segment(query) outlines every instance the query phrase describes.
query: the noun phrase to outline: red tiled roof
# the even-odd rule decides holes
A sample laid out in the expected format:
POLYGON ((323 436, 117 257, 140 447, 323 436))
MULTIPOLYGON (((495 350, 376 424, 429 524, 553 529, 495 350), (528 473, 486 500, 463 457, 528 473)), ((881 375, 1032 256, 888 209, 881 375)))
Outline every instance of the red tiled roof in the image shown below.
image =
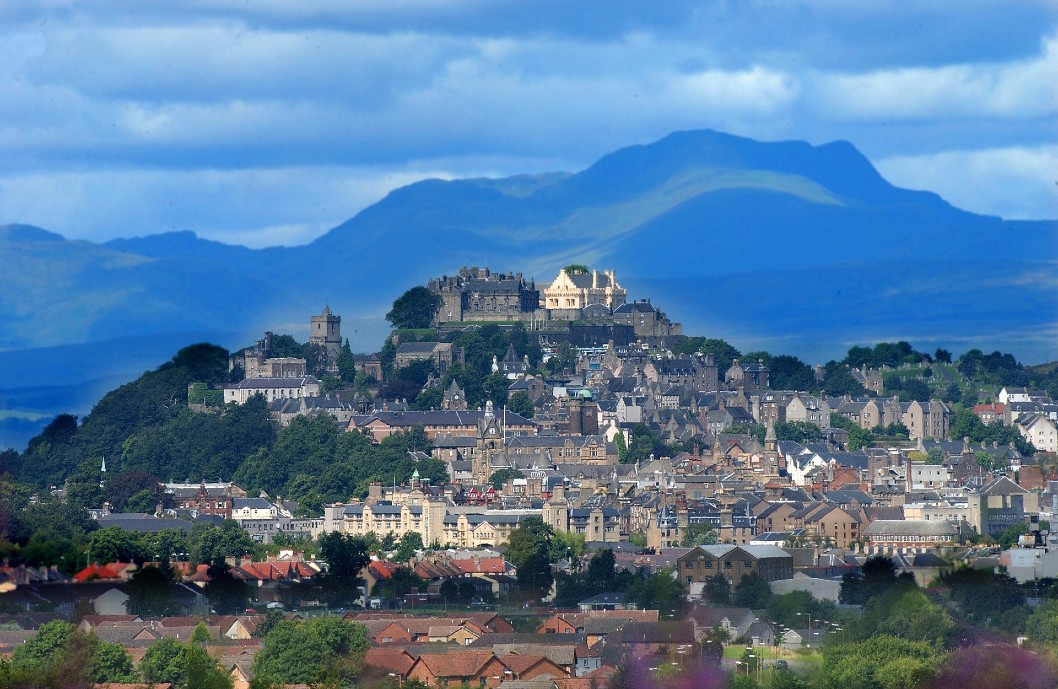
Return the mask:
POLYGON ((74 581, 79 582, 84 582, 93 579, 120 579, 130 568, 135 569, 135 565, 117 562, 101 565, 93 563, 73 576, 74 581))
POLYGON ((480 559, 452 560, 452 564, 463 572, 466 573, 505 574, 506 570, 503 558, 483 558, 480 559))
POLYGON ((458 652, 456 653, 426 654, 420 656, 417 663, 422 663, 434 677, 472 677, 479 673, 494 656, 491 652, 458 652))
POLYGON ((517 677, 530 669, 542 661, 546 660, 545 656, 535 655, 528 655, 508 654, 497 658, 505 666, 517 677))
POLYGON ((383 579, 389 579, 392 575, 394 571, 398 568, 395 564, 377 560, 370 563, 369 562, 368 569, 376 578, 383 579))
POLYGON ((416 660, 405 651, 388 648, 369 648, 366 653, 364 661, 365 665, 405 676, 416 660))

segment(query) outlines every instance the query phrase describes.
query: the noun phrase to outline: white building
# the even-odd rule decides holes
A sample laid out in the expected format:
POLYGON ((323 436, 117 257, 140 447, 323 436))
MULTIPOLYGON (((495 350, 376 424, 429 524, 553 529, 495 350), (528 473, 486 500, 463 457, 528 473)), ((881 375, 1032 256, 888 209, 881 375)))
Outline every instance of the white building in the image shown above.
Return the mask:
POLYGON ((1014 424, 1024 438, 1035 446, 1037 450, 1047 452, 1058 452, 1058 425, 1044 414, 1031 413, 1019 416, 1014 424))
POLYGON ((287 378, 248 378, 236 384, 226 386, 224 390, 224 404, 232 403, 243 404, 255 395, 261 395, 267 403, 277 400, 318 396, 320 391, 320 382, 313 375, 287 378))

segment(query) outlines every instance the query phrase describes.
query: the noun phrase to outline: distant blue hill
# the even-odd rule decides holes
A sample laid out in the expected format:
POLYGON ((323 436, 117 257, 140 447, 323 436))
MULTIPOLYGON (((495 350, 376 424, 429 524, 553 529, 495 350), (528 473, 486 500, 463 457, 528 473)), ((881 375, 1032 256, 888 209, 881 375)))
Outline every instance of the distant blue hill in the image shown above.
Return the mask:
MULTIPOLYGON (((66 240, 51 232, 22 225, 0 226, 0 264, 12 267, 0 273, 0 352, 191 332, 255 333, 267 329, 304 336, 308 316, 327 303, 348 322, 359 321, 362 335, 344 327, 356 349, 377 349, 383 316, 392 301, 410 286, 472 264, 523 272, 549 282, 561 266, 575 262, 613 270, 635 297, 650 297, 689 332, 728 338, 745 347, 787 351, 816 362, 841 355, 850 343, 900 337, 919 344, 937 342, 959 353, 972 346, 1006 349, 1031 362, 1058 358, 1053 262, 1058 256, 1058 221, 1016 222, 960 211, 933 193, 894 188, 850 143, 761 142, 711 131, 678 132, 654 143, 617 150, 581 172, 524 175, 503 179, 426 180, 399 189, 311 243, 300 247, 253 250, 200 239, 188 231, 100 243, 66 240)), ((107 376, 106 364, 70 384, 107 376)))

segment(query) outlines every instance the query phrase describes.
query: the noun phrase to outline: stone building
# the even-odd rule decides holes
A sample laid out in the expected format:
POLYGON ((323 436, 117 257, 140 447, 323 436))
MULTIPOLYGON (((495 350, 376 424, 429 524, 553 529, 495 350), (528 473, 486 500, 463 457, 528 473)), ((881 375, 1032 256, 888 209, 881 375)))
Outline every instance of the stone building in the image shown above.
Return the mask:
POLYGON ((417 361, 432 361, 438 374, 443 376, 449 366, 455 363, 463 363, 463 355, 462 348, 446 342, 406 342, 398 345, 395 355, 394 367, 399 369, 417 361))
POLYGON ((736 358, 725 374, 725 385, 732 390, 742 389, 748 392, 760 390, 769 387, 769 369, 764 365, 763 360, 759 360, 755 363, 743 364, 736 358))
POLYGON ((310 316, 310 332, 309 343, 317 347, 326 360, 325 369, 329 371, 337 371, 337 359, 341 351, 342 341, 340 330, 341 317, 331 313, 329 306, 325 305, 322 314, 317 316, 310 316))
POLYGON ((318 396, 320 392, 320 383, 314 376, 302 376, 285 378, 248 378, 236 384, 224 386, 224 404, 230 403, 243 404, 255 395, 260 395, 269 403, 277 400, 318 396))
POLYGON ((777 547, 768 545, 760 546, 706 545, 694 548, 677 559, 676 573, 679 581, 684 584, 703 583, 711 577, 720 574, 724 575, 733 586, 737 586, 743 577, 754 573, 769 582, 793 578, 793 559, 791 554, 777 547))
POLYGON ((576 320, 581 318, 583 310, 592 305, 603 305, 612 311, 625 304, 628 291, 618 284, 613 271, 568 272, 563 268, 549 287, 543 289, 543 305, 550 313, 551 318, 561 320, 576 320))
POLYGON ((456 321, 529 321, 539 307, 540 294, 532 280, 527 282, 520 273, 493 273, 487 268, 463 267, 457 275, 431 279, 427 286, 430 291, 442 298, 442 304, 434 319, 437 324, 456 321))
POLYGON ((673 336, 682 334, 682 324, 671 322, 665 314, 651 304, 650 299, 643 299, 624 304, 613 310, 613 320, 615 324, 632 326, 636 336, 641 338, 673 336))

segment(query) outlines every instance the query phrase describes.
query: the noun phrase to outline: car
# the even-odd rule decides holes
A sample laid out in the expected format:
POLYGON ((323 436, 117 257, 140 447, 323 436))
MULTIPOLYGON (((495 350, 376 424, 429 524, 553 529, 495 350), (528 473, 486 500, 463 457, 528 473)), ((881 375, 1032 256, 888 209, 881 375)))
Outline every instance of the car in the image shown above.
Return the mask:
POLYGON ((266 604, 266 609, 272 610, 275 609, 284 609, 284 605, 282 602, 274 601, 266 604))

